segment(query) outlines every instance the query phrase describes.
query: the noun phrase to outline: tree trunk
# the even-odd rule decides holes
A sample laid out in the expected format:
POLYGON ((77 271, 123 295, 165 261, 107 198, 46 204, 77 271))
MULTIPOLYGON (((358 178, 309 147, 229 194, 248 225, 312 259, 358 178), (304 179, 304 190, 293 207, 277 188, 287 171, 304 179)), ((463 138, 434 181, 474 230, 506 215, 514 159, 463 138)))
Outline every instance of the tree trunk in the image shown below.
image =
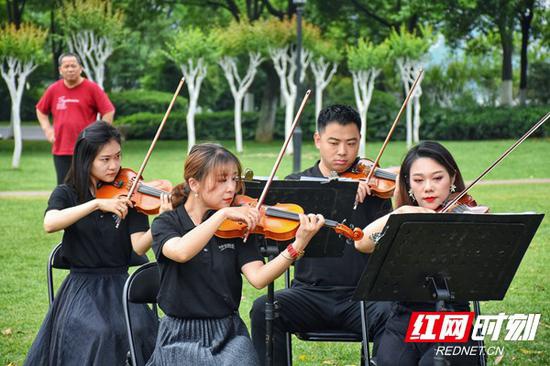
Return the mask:
POLYGON ((372 68, 368 70, 353 71, 352 74, 354 93, 356 104, 362 122, 361 125, 361 138, 359 152, 359 156, 365 156, 367 128, 367 115, 373 93, 375 79, 381 71, 377 69, 372 68))
POLYGON ((413 124, 413 140, 415 144, 419 143, 420 139, 419 134, 419 130, 421 122, 420 117, 420 112, 421 108, 419 96, 415 96, 411 102, 412 102, 414 111, 413 124))
POLYGON ((502 81, 500 97, 500 104, 504 106, 511 106, 513 102, 512 91, 513 69, 512 65, 513 43, 513 37, 512 30, 504 25, 499 25, 499 30, 503 54, 502 55, 502 81))
POLYGON ((196 113, 198 103, 198 99, 202 82, 207 72, 206 66, 202 59, 197 60, 195 66, 193 60, 187 60, 187 63, 180 65, 181 71, 185 78, 189 94, 189 105, 186 119, 188 136, 188 150, 189 152, 196 142, 195 135, 195 130, 194 117, 196 113))
MULTIPOLYGON (((412 107, 411 103, 408 103, 406 107, 406 141, 407 149, 411 148, 413 143, 412 128, 412 107)), ((408 93, 408 91, 405 92, 408 93)))
POLYGON ((51 47, 52 65, 53 66, 52 73, 52 77, 54 80, 59 78, 59 70, 58 59, 62 52, 61 47, 61 41, 56 39, 55 35, 61 35, 57 31, 56 27, 55 16, 55 10, 58 5, 56 0, 51 0, 50 21, 50 28, 49 35, 51 47))
POLYGON ((11 109, 12 116, 11 120, 13 127, 14 149, 12 159, 12 168, 19 168, 22 151, 22 136, 21 125, 20 112, 21 96, 17 96, 16 98, 12 99, 12 111, 11 109))
POLYGON ((195 134, 195 130, 194 117, 196 112, 197 106, 197 98, 195 98, 190 94, 188 111, 186 117, 188 144, 188 153, 196 143, 195 134))
POLYGON ((328 85, 337 70, 337 64, 332 62, 332 68, 328 75, 326 75, 330 64, 327 60, 326 62, 322 56, 318 59, 314 60, 312 59, 310 63, 312 72, 314 74, 315 82, 315 118, 316 130, 317 128, 317 119, 322 109, 323 103, 323 91, 328 85))
POLYGON ((243 152, 243 148, 242 129, 241 125, 242 123, 241 111, 242 103, 242 96, 238 96, 233 100, 235 101, 234 108, 234 126, 235 130, 236 152, 243 152))
MULTIPOLYGON (((285 101, 285 140, 290 136, 290 132, 293 120, 295 115, 296 97, 296 92, 289 94, 292 96, 285 101)), ((292 137, 286 150, 286 154, 293 154, 293 142, 292 137)))
POLYGON ((531 23, 533 15, 534 0, 531 0, 527 2, 525 9, 521 11, 520 17, 521 31, 522 37, 521 41, 520 60, 520 76, 519 95, 520 105, 524 106, 526 102, 528 78, 527 72, 528 68, 528 48, 530 33, 531 23))
POLYGON ((266 76, 266 84, 262 98, 258 124, 256 129, 255 140, 259 142, 267 142, 272 141, 277 107, 277 90, 278 82, 277 75, 272 66, 266 63, 262 67, 266 76))

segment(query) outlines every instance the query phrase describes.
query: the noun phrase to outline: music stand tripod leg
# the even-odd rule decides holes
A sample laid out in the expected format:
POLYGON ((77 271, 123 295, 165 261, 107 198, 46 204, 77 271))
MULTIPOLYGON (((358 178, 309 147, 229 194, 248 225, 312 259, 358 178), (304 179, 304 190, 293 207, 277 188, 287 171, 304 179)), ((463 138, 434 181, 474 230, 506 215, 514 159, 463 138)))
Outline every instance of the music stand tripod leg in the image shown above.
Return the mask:
MULTIPOLYGON (((278 305, 274 297, 274 284, 273 282, 268 285, 268 289, 265 306, 266 337, 266 366, 273 366, 273 322, 278 316, 278 305)), ((269 245, 264 238, 261 248, 261 252, 264 257, 268 257, 268 261, 273 260, 279 253, 279 248, 275 245, 269 245)))
MULTIPOLYGON (((475 319, 477 319, 481 312, 480 309, 480 305, 479 301, 473 301, 474 310, 475 314, 475 319)), ((486 366, 486 360, 484 352, 480 352, 479 358, 480 366, 486 366)), ((480 349, 484 349, 484 344, 483 340, 480 340, 476 342, 478 346, 480 349)))
MULTIPOLYGON (((433 277, 425 277, 432 291, 433 296, 436 301, 436 312, 445 311, 447 307, 446 304, 447 301, 452 301, 452 297, 448 285, 446 278, 441 279, 443 280, 438 281, 433 277)), ((434 351, 433 366, 446 366, 447 364, 444 354, 438 355, 437 351, 437 343, 433 345, 435 347, 434 351)))

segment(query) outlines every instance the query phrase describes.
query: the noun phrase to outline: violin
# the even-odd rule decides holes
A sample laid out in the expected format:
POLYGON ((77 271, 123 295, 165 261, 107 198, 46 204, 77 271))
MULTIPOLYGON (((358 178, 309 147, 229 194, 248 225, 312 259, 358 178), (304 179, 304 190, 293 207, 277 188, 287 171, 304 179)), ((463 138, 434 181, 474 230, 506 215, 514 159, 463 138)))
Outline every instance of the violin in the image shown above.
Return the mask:
MULTIPOLYGON (((301 206, 290 203, 278 203, 272 206, 262 205, 260 211, 260 220, 254 229, 250 233, 245 223, 231 220, 225 220, 220 226, 215 233, 216 236, 222 238, 229 238, 244 237, 249 234, 258 234, 262 235, 266 238, 278 241, 286 241, 294 238, 300 224, 299 214, 303 214, 304 210, 301 206)), ((359 228, 352 228, 333 220, 325 219, 325 226, 332 228, 335 232, 355 241, 360 240, 363 236, 363 231, 359 228)), ((256 206, 257 200, 245 195, 236 195, 233 205, 238 206, 247 205, 256 206)))
POLYGON ((471 195, 467 194, 462 195, 455 203, 452 203, 448 208, 446 203, 450 203, 452 201, 462 193, 460 192, 456 192, 450 194, 445 203, 436 210, 437 212, 464 213, 484 214, 489 212, 489 207, 487 206, 478 205, 474 198, 471 195))
MULTIPOLYGON (((375 196, 385 199, 391 198, 395 189, 396 181, 399 171, 398 167, 383 169, 376 167, 372 176, 369 182, 369 186, 375 196)), ((357 180, 363 180, 367 179, 375 163, 369 159, 360 159, 356 165, 349 171, 340 174, 341 177, 357 180)))
MULTIPOLYGON (((150 215, 154 215, 159 213, 160 205, 160 197, 162 193, 169 194, 172 190, 172 186, 170 182, 166 180, 156 180, 144 183, 142 177, 139 178, 137 188, 130 198, 131 201, 138 212, 150 215)), ((112 198, 120 196, 127 196, 132 185, 137 177, 137 173, 131 169, 127 168, 121 168, 118 173, 113 182, 109 183, 104 183, 96 190, 96 198, 112 198)))

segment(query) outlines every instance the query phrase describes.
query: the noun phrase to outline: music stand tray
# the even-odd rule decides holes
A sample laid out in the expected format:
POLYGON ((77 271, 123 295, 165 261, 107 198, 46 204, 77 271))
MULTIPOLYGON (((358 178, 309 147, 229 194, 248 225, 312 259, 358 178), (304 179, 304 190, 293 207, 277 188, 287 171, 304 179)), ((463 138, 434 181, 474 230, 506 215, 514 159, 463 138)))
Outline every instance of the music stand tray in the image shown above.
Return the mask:
MULTIPOLYGON (((341 222, 345 219, 351 219, 358 183, 354 182, 324 181, 325 182, 311 181, 273 180, 264 203, 268 205, 273 205, 277 203, 295 203, 302 207, 306 214, 311 213, 321 214, 326 218, 341 222)), ((343 255, 346 238, 338 235, 332 229, 324 227, 312 238, 305 253, 306 257, 338 257, 343 255)), ((267 181, 252 180, 245 182, 245 194, 254 198, 259 197, 267 181)), ((283 251, 286 243, 270 242, 280 245, 283 251)))
POLYGON ((399 214, 391 215, 385 228, 385 234, 380 240, 376 249, 370 256, 369 261, 354 294, 354 300, 383 301, 402 301, 425 302, 441 300, 448 301, 473 301, 502 300, 544 215, 531 213, 517 214, 399 214), (450 296, 439 296, 445 293, 450 296))

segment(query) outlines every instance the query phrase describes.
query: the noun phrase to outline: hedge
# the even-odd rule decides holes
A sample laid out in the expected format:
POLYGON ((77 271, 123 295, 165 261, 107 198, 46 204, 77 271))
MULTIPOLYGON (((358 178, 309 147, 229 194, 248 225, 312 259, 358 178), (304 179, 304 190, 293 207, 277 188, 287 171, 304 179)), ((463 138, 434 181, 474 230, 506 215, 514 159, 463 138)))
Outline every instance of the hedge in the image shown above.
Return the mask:
MULTIPOLYGON (((173 97, 173 94, 165 92, 135 89, 126 91, 116 92, 109 93, 109 97, 116 108, 116 116, 119 117, 127 116, 145 112, 156 113, 164 113, 168 107, 170 102, 173 97)), ((187 101, 183 96, 178 96, 174 105, 173 111, 187 111, 187 101)))
MULTIPOLYGON (((441 140, 480 140, 514 138, 518 138, 536 123, 550 108, 543 106, 531 106, 529 107, 482 107, 477 107, 466 110, 454 110, 438 108, 431 108, 423 114, 420 135, 422 139, 441 140)), ((546 123, 532 135, 538 137, 549 136, 550 127, 546 123)))
MULTIPOLYGON (((195 126, 197 139, 216 140, 226 140, 235 138, 234 127, 234 116, 233 111, 199 113, 195 117, 195 126)), ((154 136, 164 114, 164 109, 161 113, 141 112, 121 117, 117 110, 115 124, 127 139, 148 139, 154 136)), ((394 117, 392 115, 398 108, 393 97, 387 94, 375 92, 372 105, 368 115, 368 135, 383 139, 394 117)), ((163 131, 160 139, 187 139, 187 131, 185 123, 187 113, 173 110, 163 131)), ((310 139, 315 131, 314 103, 310 102, 306 107, 300 119, 300 125, 304 139, 310 139)), ((243 140, 254 140, 256 128, 259 119, 259 112, 243 112, 242 117, 243 140)), ((285 112, 283 108, 279 108, 276 113, 276 119, 274 129, 274 139, 284 139, 284 118, 285 112)), ((400 126, 397 133, 404 136, 404 127, 400 126)))
MULTIPOLYGON (((470 140, 493 139, 518 138, 546 113, 550 108, 546 107, 482 108, 478 107, 461 111, 425 106, 422 111, 420 133, 421 138, 425 140, 470 140)), ((232 111, 219 111, 221 112, 200 113, 195 116, 196 138, 206 140, 229 140, 235 137, 232 111)), ((115 123, 127 139, 149 139, 153 137, 164 114, 158 113, 141 112, 129 116, 117 117, 115 123)), ((380 98, 377 104, 372 104, 368 114, 368 126, 367 140, 384 140, 399 107, 392 100, 380 98)), ((161 136, 162 139, 187 139, 187 133, 185 121, 187 113, 178 111, 172 113, 161 136)), ((259 117, 259 112, 245 112, 242 117, 243 140, 253 140, 259 117)), ((315 127, 313 106, 310 104, 305 110, 300 122, 304 139, 309 139, 313 135, 315 127)), ((284 109, 278 109, 276 116, 274 139, 284 138, 284 109)), ((403 140, 405 136, 405 116, 403 116, 394 134, 393 140, 403 140)), ((533 136, 548 136, 549 126, 542 126, 533 136)))

